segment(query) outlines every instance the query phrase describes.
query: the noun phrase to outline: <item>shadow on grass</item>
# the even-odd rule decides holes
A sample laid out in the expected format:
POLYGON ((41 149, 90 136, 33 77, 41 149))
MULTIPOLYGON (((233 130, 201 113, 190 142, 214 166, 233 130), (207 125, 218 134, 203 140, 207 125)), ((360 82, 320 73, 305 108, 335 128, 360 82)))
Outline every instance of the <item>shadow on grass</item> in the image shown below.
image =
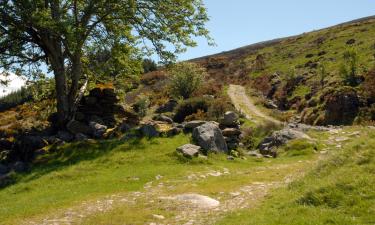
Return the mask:
POLYGON ((61 170, 67 167, 69 167, 84 161, 89 161, 94 160, 115 151, 119 151, 124 152, 134 150, 142 150, 149 146, 159 143, 155 140, 148 140, 146 145, 140 138, 136 138, 125 141, 117 140, 91 141, 72 143, 66 144, 66 145, 51 149, 49 153, 45 155, 36 158, 34 164, 29 171, 22 174, 11 174, 12 182, 7 182, 7 185, 0 187, 0 189, 16 184, 21 181, 24 182, 28 182, 39 178, 49 173, 61 170))

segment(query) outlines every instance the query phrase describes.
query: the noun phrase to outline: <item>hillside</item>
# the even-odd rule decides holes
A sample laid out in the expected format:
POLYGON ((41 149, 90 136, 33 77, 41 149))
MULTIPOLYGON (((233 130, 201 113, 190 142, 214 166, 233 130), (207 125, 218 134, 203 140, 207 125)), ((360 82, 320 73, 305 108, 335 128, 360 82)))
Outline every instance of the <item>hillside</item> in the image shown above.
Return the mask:
POLYGON ((256 94, 262 98, 262 102, 266 105, 268 99, 273 101, 281 111, 290 111, 297 115, 302 115, 300 121, 305 123, 322 125, 346 123, 350 124, 356 119, 370 120, 374 118, 371 110, 372 94, 368 92, 367 86, 371 86, 373 75, 371 71, 375 63, 375 41, 373 37, 375 33, 375 20, 373 16, 341 24, 336 26, 291 37, 264 42, 209 56, 191 60, 207 67, 212 79, 222 84, 231 83, 245 84, 257 92, 256 94), (347 51, 356 53, 356 75, 359 82, 344 90, 340 89, 345 85, 341 72, 343 65, 347 65, 344 56, 347 51), (347 111, 348 121, 344 121, 339 118, 325 118, 325 110, 336 111, 347 111), (352 98, 351 102, 342 102, 335 104, 326 100, 330 98, 335 98, 340 101, 337 96, 340 91, 342 95, 349 94, 352 98), (348 108, 339 108, 339 104, 348 105, 348 108), (330 103, 334 109, 329 109, 330 103))

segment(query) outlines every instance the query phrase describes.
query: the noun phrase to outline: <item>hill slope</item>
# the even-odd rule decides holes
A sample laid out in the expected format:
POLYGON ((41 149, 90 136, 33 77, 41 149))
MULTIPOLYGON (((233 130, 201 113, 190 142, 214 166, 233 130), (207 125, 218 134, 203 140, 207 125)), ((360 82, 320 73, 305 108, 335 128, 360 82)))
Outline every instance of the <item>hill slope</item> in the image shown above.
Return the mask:
POLYGON ((245 84, 258 92, 258 96, 274 101, 280 111, 290 111, 297 115, 301 115, 300 121, 305 123, 322 125, 335 124, 350 124, 354 121, 367 120, 372 120, 375 116, 372 109, 372 102, 374 102, 374 95, 369 87, 373 81, 373 68, 375 64, 375 42, 374 38, 375 32, 375 17, 367 17, 331 27, 299 35, 255 44, 213 55, 190 60, 194 62, 199 63, 208 68, 211 79, 222 84, 234 83, 245 84), (343 69, 352 70, 347 66, 353 62, 355 71, 355 81, 349 84, 343 76, 343 69), (343 100, 339 96, 349 96, 349 100, 343 100), (340 111, 344 114, 333 115, 335 111, 340 111), (327 113, 333 116, 326 116, 327 113))

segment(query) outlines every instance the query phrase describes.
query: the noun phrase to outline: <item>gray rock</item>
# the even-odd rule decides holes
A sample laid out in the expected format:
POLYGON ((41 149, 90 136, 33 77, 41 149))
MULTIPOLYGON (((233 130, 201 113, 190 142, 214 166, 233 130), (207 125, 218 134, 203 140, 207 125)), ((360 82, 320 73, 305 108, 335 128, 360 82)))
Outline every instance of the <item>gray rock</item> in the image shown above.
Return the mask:
POLYGON ((58 131, 57 135, 55 136, 61 140, 66 141, 64 142, 69 142, 73 140, 74 138, 74 136, 70 133, 66 131, 58 131))
POLYGON ((177 127, 173 127, 173 128, 167 131, 167 136, 170 137, 180 134, 182 131, 182 129, 177 127))
POLYGON ((17 161, 12 167, 13 170, 18 173, 26 172, 28 168, 26 163, 25 163, 21 161, 17 161))
POLYGON ((4 174, 6 175, 0 175, 0 188, 3 187, 4 187, 14 182, 14 181, 10 175, 8 174, 4 174))
POLYGON ((188 158, 198 157, 199 152, 201 149, 201 147, 196 145, 190 144, 186 144, 182 146, 181 146, 176 149, 177 152, 182 153, 182 155, 188 158))
POLYGON ((90 138, 86 135, 81 133, 79 133, 75 135, 75 140, 78 141, 85 141, 89 139, 90 138))
POLYGON ((9 171, 8 167, 2 164, 0 164, 0 175, 5 174, 9 171))
POLYGON ((225 126, 233 126, 238 125, 238 117, 239 119, 238 115, 235 112, 229 111, 224 114, 224 118, 221 120, 221 124, 225 126))
POLYGON ((163 115, 157 115, 153 117, 153 119, 159 121, 166 122, 170 124, 174 123, 173 122, 173 121, 170 117, 163 115))
POLYGON ((156 113, 161 113, 172 112, 174 109, 178 104, 178 102, 174 100, 169 100, 167 103, 161 106, 157 109, 156 108, 156 113))
POLYGON ((271 136, 267 137, 262 141, 258 147, 260 151, 263 155, 272 155, 274 158, 276 153, 274 148, 276 148, 282 145, 283 145, 289 141, 295 139, 311 139, 309 136, 304 133, 300 131, 295 129, 285 128, 285 129, 278 131, 273 132, 271 136))
POLYGON ((221 131, 217 125, 217 124, 210 122, 208 122, 204 124, 195 128, 192 135, 194 141, 207 152, 213 151, 214 152, 222 152, 226 153, 228 152, 228 148, 221 131))
POLYGON ((143 137, 144 136, 150 138, 154 137, 158 137, 159 135, 159 133, 155 126, 151 124, 145 124, 141 126, 140 129, 139 129, 143 137))
POLYGON ((67 125, 67 130, 73 134, 75 134, 82 133, 86 135, 90 135, 91 134, 91 130, 89 126, 81 122, 75 120, 71 120, 67 125))
POLYGON ((222 130, 222 134, 227 137, 233 136, 237 136, 241 135, 241 131, 239 129, 233 128, 224 128, 226 129, 222 130))
POLYGON ((93 136, 96 138, 102 138, 107 129, 107 126, 106 126, 93 121, 89 123, 89 127, 91 128, 93 136))
POLYGON ((206 121, 199 120, 196 120, 192 121, 186 122, 184 128, 188 130, 193 130, 193 129, 206 123, 206 121))
POLYGON ((277 109, 278 107, 272 100, 268 100, 264 102, 264 106, 269 109, 277 109))

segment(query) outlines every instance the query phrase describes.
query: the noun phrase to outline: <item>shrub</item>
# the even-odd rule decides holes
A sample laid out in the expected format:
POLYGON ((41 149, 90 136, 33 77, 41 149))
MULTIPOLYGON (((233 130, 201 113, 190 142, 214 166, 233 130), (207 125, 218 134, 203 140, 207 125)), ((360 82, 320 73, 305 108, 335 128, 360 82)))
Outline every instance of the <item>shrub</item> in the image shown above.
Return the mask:
POLYGON ((143 71, 144 73, 148 73, 154 71, 158 70, 157 69, 157 64, 151 59, 144 59, 142 63, 143 71))
POLYGON ((153 85, 158 81, 165 79, 166 77, 165 73, 162 71, 154 71, 149 73, 141 75, 141 83, 145 85, 153 85))
POLYGON ((192 93, 197 90, 200 86, 203 80, 206 75, 205 69, 193 63, 189 63, 183 62, 185 63, 179 63, 171 67, 169 71, 170 79, 170 87, 171 95, 178 98, 182 97, 182 98, 186 99, 191 97, 192 93))
POLYGON ((211 101, 208 110, 207 115, 210 120, 218 121, 224 114, 225 112, 229 111, 233 111, 235 110, 229 99, 222 97, 220 98, 218 98, 211 101))
POLYGON ((136 103, 133 104, 133 108, 136 113, 141 117, 147 116, 146 115, 148 110, 149 104, 150 106, 150 101, 148 96, 141 95, 138 99, 136 103))
POLYGON ((193 98, 185 100, 178 104, 178 105, 175 110, 174 122, 175 121, 180 123, 184 121, 186 117, 191 115, 197 113, 199 110, 203 112, 207 112, 210 105, 209 100, 210 99, 204 98, 200 98, 196 97, 198 98, 193 98))
POLYGON ((345 85, 354 86, 358 85, 358 78, 357 80, 358 72, 358 56, 355 50, 349 50, 345 52, 343 56, 344 62, 341 66, 340 69, 340 74, 342 78, 345 85))

